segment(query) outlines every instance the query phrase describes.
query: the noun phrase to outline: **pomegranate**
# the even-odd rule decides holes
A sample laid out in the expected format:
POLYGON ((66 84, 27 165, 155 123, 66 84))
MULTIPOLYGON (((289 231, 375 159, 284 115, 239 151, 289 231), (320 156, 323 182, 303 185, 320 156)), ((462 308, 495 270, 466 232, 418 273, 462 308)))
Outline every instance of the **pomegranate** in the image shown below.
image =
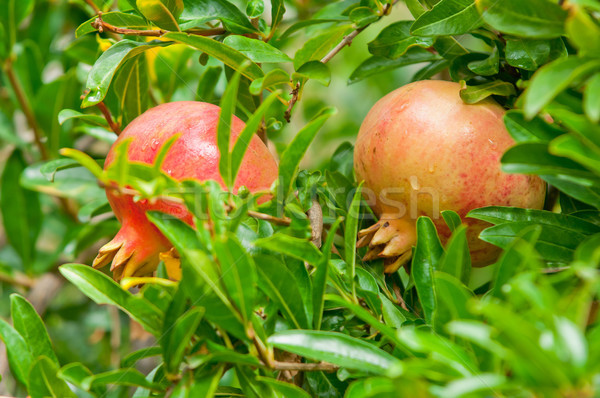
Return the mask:
POLYGON ((500 158, 514 142, 505 128, 503 121, 504 109, 490 98, 471 105, 463 103, 459 95, 460 85, 451 81, 416 81, 389 93, 375 104, 362 123, 356 142, 354 157, 355 173, 358 181, 364 180, 364 195, 380 220, 376 224, 360 232, 358 246, 370 246, 364 259, 385 258, 386 272, 394 272, 411 258, 411 248, 416 242, 416 219, 420 216, 431 217, 444 244, 452 233, 440 215, 441 210, 453 210, 459 214, 467 226, 467 238, 474 266, 485 266, 496 260, 500 249, 479 239, 478 234, 490 224, 477 220, 464 218, 471 209, 492 205, 542 209, 545 196, 545 183, 537 176, 507 174, 501 171, 500 158))
MULTIPOLYGON (((193 179, 201 181, 214 180, 224 185, 218 170, 219 152, 216 141, 216 133, 220 107, 207 103, 186 101, 162 104, 151 109, 139 116, 128 125, 113 145, 106 158, 105 169, 114 161, 116 147, 125 140, 132 139, 127 153, 130 161, 152 164, 164 143, 175 134, 181 134, 169 150, 160 169, 176 180, 193 179)), ((101 248, 93 263, 95 269, 111 263, 114 278, 118 280, 124 277, 149 275, 155 270, 159 262, 159 253, 163 253, 171 278, 178 279, 178 270, 172 275, 175 253, 169 241, 147 218, 145 212, 151 210, 160 211, 175 216, 192 225, 192 216, 184 206, 176 203, 159 200, 152 202, 146 200, 134 201, 131 195, 121 194, 113 189, 107 189, 106 193, 111 206, 122 227, 115 237, 101 248)), ((234 187, 246 186, 250 191, 268 189, 277 177, 277 163, 263 142, 254 135, 243 160, 234 187)), ((244 123, 234 115, 231 127, 232 142, 244 127, 244 123)))

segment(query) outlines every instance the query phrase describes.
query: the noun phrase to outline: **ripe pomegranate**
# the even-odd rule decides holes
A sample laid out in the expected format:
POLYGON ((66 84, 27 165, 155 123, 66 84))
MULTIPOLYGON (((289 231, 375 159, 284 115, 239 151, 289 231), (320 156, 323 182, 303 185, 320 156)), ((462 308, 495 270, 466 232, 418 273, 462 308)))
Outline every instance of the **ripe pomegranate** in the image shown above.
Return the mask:
MULTIPOLYGON (((490 98, 471 105, 463 103, 459 95, 460 85, 452 82, 431 80, 414 82, 391 92, 376 103, 363 121, 357 138, 354 155, 354 166, 357 180, 364 180, 364 194, 380 221, 374 225, 360 232, 359 247, 369 245, 365 259, 385 258, 386 272, 394 272, 411 258, 411 248, 416 242, 415 221, 420 216, 431 217, 444 244, 452 234, 439 213, 443 210, 454 210, 463 218, 472 209, 493 205, 542 209, 545 196, 545 183, 537 176, 507 174, 501 171, 500 158, 514 142, 505 128, 503 121, 504 109, 490 98)), ((483 266, 492 263, 498 257, 499 249, 479 239, 478 234, 490 224, 475 219, 462 219, 468 226, 467 235, 473 266, 483 266)))
MULTIPOLYGON (((216 132, 220 110, 218 106, 201 102, 186 101, 166 103, 148 110, 130 123, 112 146, 106 158, 105 169, 114 161, 116 147, 125 140, 132 139, 128 151, 128 160, 153 164, 155 157, 165 142, 176 133, 180 135, 168 152, 161 169, 175 180, 192 179, 201 181, 214 180, 224 185, 218 170, 219 152, 216 141, 216 132)), ((152 274, 159 262, 159 253, 165 253, 165 262, 172 265, 175 254, 170 242, 147 218, 145 212, 151 210, 160 211, 177 217, 192 225, 192 216, 183 205, 159 200, 152 202, 145 200, 134 202, 132 195, 122 194, 113 189, 107 189, 106 193, 111 206, 122 227, 115 237, 101 248, 93 263, 95 269, 111 263, 114 279, 119 280, 124 277, 152 274)), ((268 189, 277 177, 277 163, 263 142, 254 135, 243 160, 234 187, 246 186, 250 191, 268 189)), ((244 123, 234 115, 231 127, 232 142, 244 127, 244 123)), ((180 276, 176 275, 169 275, 176 280, 180 276)))

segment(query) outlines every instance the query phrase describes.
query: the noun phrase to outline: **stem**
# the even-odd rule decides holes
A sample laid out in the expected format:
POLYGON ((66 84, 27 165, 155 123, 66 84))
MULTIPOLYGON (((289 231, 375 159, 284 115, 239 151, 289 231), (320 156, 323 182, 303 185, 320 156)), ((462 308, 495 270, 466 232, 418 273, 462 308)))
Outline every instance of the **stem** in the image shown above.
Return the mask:
POLYGON ((275 224, 284 226, 288 226, 291 224, 291 220, 288 217, 280 218, 267 214, 250 210, 246 213, 251 217, 254 218, 271 222, 275 224))
POLYGON ((99 14, 101 11, 93 1, 94 0, 85 0, 85 1, 93 10, 95 14, 99 14))
POLYGON ((5 72, 7 76, 23 112, 30 127, 34 133, 34 140, 37 147, 43 160, 49 160, 49 155, 46 147, 43 142, 43 133, 39 127, 36 120, 32 109, 27 99, 23 89, 12 67, 12 61, 9 59, 5 64, 5 72))
POLYGON ((18 273, 13 274, 15 275, 9 275, 0 273, 0 282, 4 282, 13 285, 20 286, 28 288, 32 288, 35 284, 35 281, 24 274, 18 273))
MULTIPOLYGON (((102 14, 100 11, 97 18, 92 23, 92 27, 96 28, 101 33, 105 31, 126 35, 146 36, 159 37, 169 32, 169 31, 160 29, 156 30, 151 29, 145 30, 122 28, 115 26, 102 20, 102 14)), ((226 33, 226 30, 221 28, 215 28, 213 29, 192 29, 184 33, 203 36, 212 36, 226 33)))
MULTIPOLYGON (((355 37, 372 24, 372 23, 355 30, 344 37, 341 42, 337 44, 334 48, 321 59, 320 62, 324 63, 328 62, 345 47, 350 45, 355 37)), ((284 115, 285 118, 288 123, 290 122, 291 112, 293 107, 298 100, 299 92, 299 82, 295 89, 291 91, 292 98, 289 100, 288 107, 284 115)), ((395 0, 391 3, 385 5, 379 14, 381 18, 382 17, 390 14, 392 6, 400 0, 395 0)))
POLYGON ((103 102, 99 102, 97 105, 103 115, 107 121, 109 126, 114 133, 118 136, 121 134, 120 125, 113 121, 113 120, 110 112, 106 106, 103 102))
POLYGON ((306 363, 286 362, 274 361, 273 369, 278 370, 286 370, 309 371, 320 371, 333 372, 338 370, 340 368, 338 366, 330 363, 325 362, 315 363, 306 363))

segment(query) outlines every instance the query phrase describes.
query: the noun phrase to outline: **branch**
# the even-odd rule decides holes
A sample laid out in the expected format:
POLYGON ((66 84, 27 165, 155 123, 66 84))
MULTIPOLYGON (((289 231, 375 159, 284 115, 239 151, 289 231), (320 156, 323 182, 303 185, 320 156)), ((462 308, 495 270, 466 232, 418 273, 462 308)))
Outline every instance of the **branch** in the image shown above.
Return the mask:
POLYGON ((24 274, 19 273, 15 273, 12 275, 8 275, 0 272, 0 282, 4 282, 13 285, 25 287, 29 288, 34 287, 35 281, 24 274))
POLYGON ((95 14, 100 14, 101 12, 101 11, 94 2, 93 0, 85 0, 85 1, 93 10, 95 14))
POLYGON ((43 160, 49 160, 49 155, 46 147, 43 142, 43 133, 38 125, 33 111, 27 99, 23 89, 14 72, 12 66, 12 62, 9 58, 5 64, 5 71, 11 86, 12 86, 13 90, 23 112, 30 127, 34 133, 34 140, 37 147, 43 160))
POLYGON ((340 368, 338 366, 327 362, 313 363, 284 362, 276 361, 275 359, 273 369, 278 370, 286 370, 309 371, 318 371, 333 372, 338 370, 340 368))
POLYGON ((110 112, 104 103, 102 101, 95 105, 100 109, 100 110, 103 115, 107 121, 109 126, 114 133, 115 133, 118 137, 121 133, 120 125, 113 121, 112 117, 110 112))
MULTIPOLYGON (((144 30, 121 28, 113 25, 102 20, 102 13, 98 11, 98 17, 90 24, 102 34, 104 31, 127 35, 146 36, 159 37, 170 32, 162 29, 155 30, 151 29, 144 30)), ((191 29, 184 32, 193 35, 208 36, 212 36, 226 33, 226 30, 222 28, 214 28, 210 29, 191 29)))
MULTIPOLYGON (((355 37, 372 24, 371 23, 355 30, 349 34, 344 37, 341 42, 337 44, 334 48, 321 59, 320 62, 324 63, 328 62, 345 47, 350 45, 355 37)), ((288 123, 290 122, 291 112, 293 107, 298 100, 299 90, 299 84, 291 93, 292 97, 290 100, 288 107, 284 115, 285 118, 288 123)), ((390 4, 386 4, 381 11, 379 15, 382 17, 389 14, 393 5, 400 0, 395 0, 390 4)))

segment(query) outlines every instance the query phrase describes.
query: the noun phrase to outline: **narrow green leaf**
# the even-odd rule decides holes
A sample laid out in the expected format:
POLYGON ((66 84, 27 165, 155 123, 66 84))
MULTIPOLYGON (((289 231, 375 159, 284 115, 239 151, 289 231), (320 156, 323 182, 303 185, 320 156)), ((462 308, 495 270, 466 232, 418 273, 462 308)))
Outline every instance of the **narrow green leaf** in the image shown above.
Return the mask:
POLYGON ((244 69, 242 74, 251 80, 253 80, 264 76, 262 69, 242 53, 220 42, 213 39, 197 35, 190 35, 183 33, 172 32, 164 35, 163 37, 169 39, 185 44, 189 45, 219 60, 236 71, 241 71, 243 65, 249 61, 249 65, 244 69))
POLYGON ((64 109, 59 112, 58 117, 58 121, 60 125, 63 125, 66 121, 74 119, 83 121, 92 124, 105 127, 108 127, 108 124, 105 118, 101 116, 89 114, 85 114, 71 109, 64 109))
POLYGON ((84 152, 75 149, 69 148, 62 148, 59 152, 61 155, 72 159, 76 161, 80 165, 84 167, 94 175, 97 179, 101 181, 105 179, 102 167, 98 163, 97 161, 92 158, 84 152))
POLYGON ((600 37, 600 27, 595 19, 590 16, 587 11, 580 7, 571 7, 565 26, 569 39, 579 50, 579 55, 596 57, 600 52, 600 43, 597 38, 600 37))
POLYGON ((271 0, 271 29, 272 33, 278 26, 282 20, 284 15, 286 11, 284 0, 271 0))
POLYGON ((249 321, 254 310, 255 292, 257 279, 256 266, 253 259, 246 251, 238 241, 234 234, 230 234, 222 237, 217 237, 213 242, 215 252, 221 267, 222 280, 229 294, 229 296, 240 312, 245 323, 249 321))
POLYGON ((573 56, 558 59, 549 64, 545 65, 537 71, 531 80, 529 85, 523 94, 523 110, 526 117, 530 119, 547 105, 561 92, 571 85, 575 80, 583 78, 596 71, 600 70, 600 60, 584 59, 573 56))
POLYGON ((185 20, 199 20, 204 22, 212 20, 220 20, 227 31, 235 34, 256 33, 257 29, 252 24, 246 15, 233 4, 226 0, 183 0, 184 5, 184 9, 181 15, 180 19, 185 20))
POLYGON ((297 176, 300 162, 316 135, 318 131, 329 118, 336 113, 335 108, 325 108, 325 109, 298 132, 282 154, 279 167, 280 182, 279 187, 283 192, 283 197, 285 198, 292 192, 294 181, 297 176))
POLYGON ((57 363, 44 356, 40 356, 32 366, 29 375, 28 391, 31 398, 45 398, 49 397, 56 398, 76 398, 77 396, 69 387, 66 382, 58 377, 57 374, 59 370, 57 363))
POLYGON ((342 367, 383 375, 397 376, 403 372, 403 363, 384 351, 362 340, 337 332, 306 330, 289 330, 277 333, 269 337, 268 342, 277 348, 316 360, 329 362, 342 367))
POLYGON ((475 86, 469 86, 460 90, 460 96, 463 101, 468 104, 474 104, 492 95, 507 96, 517 95, 514 85, 511 83, 497 80, 494 81, 475 86))
POLYGON ((348 81, 348 84, 352 84, 369 77, 375 75, 401 67, 418 63, 436 61, 442 58, 438 55, 430 52, 423 48, 417 47, 412 47, 406 51, 406 53, 398 58, 393 60, 379 56, 375 56, 368 58, 359 65, 352 73, 348 81))
POLYGON ((23 266, 27 271, 31 269, 35 255, 35 246, 41 227, 43 217, 37 193, 26 189, 20 183, 20 176, 24 172, 26 165, 25 159, 19 150, 15 150, 6 161, 0 181, 0 207, 6 238, 22 260, 23 266))
POLYGON ((463 34, 478 28, 483 23, 476 8, 474 0, 441 0, 431 10, 426 12, 419 16, 412 26, 410 30, 413 35, 420 36, 439 36, 463 34))
POLYGON ((297 238, 284 233, 278 233, 271 236, 254 241, 255 246, 267 249, 277 253, 281 253, 309 263, 312 265, 316 265, 322 260, 322 255, 318 249, 307 239, 297 238))
POLYGON ((55 364, 58 368, 59 363, 53 348, 45 326, 42 320, 33 307, 25 298, 15 293, 10 296, 11 306, 11 313, 15 330, 22 336, 34 358, 41 356, 45 356, 55 364))
POLYGON ((82 104, 82 108, 86 108, 95 105, 104 100, 106 96, 112 80, 120 66, 127 60, 151 48, 158 47, 164 47, 173 43, 156 40, 149 42, 137 42, 129 40, 122 40, 113 45, 100 56, 90 71, 86 84, 86 89, 89 91, 84 98, 82 104))
POLYGON ((145 55, 142 53, 131 58, 124 62, 115 76, 114 88, 119 101, 119 108, 121 112, 121 125, 125 126, 148 109, 149 105, 148 100, 149 81, 148 72, 148 66, 145 55))
POLYGON ((600 121, 600 73, 597 73, 591 78, 587 81, 584 93, 583 104, 584 110, 586 115, 592 122, 597 123, 600 121))
POLYGON ((257 381, 261 382, 268 385, 272 389, 281 396, 287 398, 310 398, 310 395, 305 391, 299 387, 293 384, 284 381, 280 381, 270 377, 258 376, 257 381))
POLYGON ((466 287, 461 281, 454 276, 441 271, 434 271, 434 281, 436 296, 436 308, 433 317, 433 323, 436 330, 441 331, 445 330, 445 325, 449 322, 456 319, 466 319, 474 317, 468 309, 468 303, 474 296, 473 292, 466 287))
POLYGON ((391 24, 382 30, 374 40, 368 43, 369 52, 374 55, 381 56, 391 59, 395 59, 405 54, 409 48, 416 46, 427 48, 432 46, 434 42, 434 38, 424 37, 412 36, 410 32, 411 26, 414 21, 400 21, 391 24))
POLYGON ((208 66, 202 74, 199 81, 198 86, 196 90, 196 99, 200 101, 205 102, 213 103, 214 92, 218 82, 223 69, 221 66, 208 66))
POLYGON ((259 274, 258 285, 272 301, 276 303, 284 315, 295 328, 310 328, 307 313, 303 306, 303 300, 296 279, 288 269, 282 262, 271 256, 260 255, 255 258, 257 267, 259 274))
POLYGON ((571 134, 566 134, 552 141, 549 146, 549 152, 554 155, 563 156, 571 159, 577 162, 598 174, 600 174, 600 149, 589 144, 589 142, 582 142, 581 138, 575 136, 571 134))
POLYGON ((285 84, 289 84, 291 79, 289 74, 281 69, 275 69, 270 71, 262 78, 257 79, 252 82, 249 87, 250 93, 254 95, 258 95, 265 89, 278 85, 285 84))
POLYGON ((485 22, 501 32, 511 34, 522 37, 537 38, 553 38, 564 35, 564 24, 568 13, 560 5, 544 0, 529 0, 525 2, 518 0, 504 0, 500 2, 492 0, 476 0, 477 8, 482 17, 485 22))
POLYGON ((353 297, 355 297, 355 286, 356 264, 356 245, 358 229, 358 225, 360 216, 361 190, 363 182, 361 182, 355 192, 351 203, 349 207, 346 219, 344 233, 344 254, 346 262, 350 268, 351 289, 353 297))
POLYGON ((85 379, 82 384, 87 389, 94 388, 111 384, 113 385, 130 386, 141 387, 156 391, 160 391, 160 385, 147 380, 145 376, 136 369, 129 368, 127 369, 117 369, 93 375, 85 379))
POLYGON ((453 276, 466 285, 469 283, 471 268, 471 259, 466 234, 466 225, 459 225, 454 231, 449 241, 446 246, 446 251, 443 256, 440 263, 440 271, 441 271, 453 276))
POLYGON ((291 77, 295 80, 303 80, 312 79, 316 81, 325 86, 329 86, 331 79, 331 72, 326 64, 319 61, 309 61, 301 66, 291 77))
POLYGON ((219 164, 219 172, 226 186, 231 190, 233 187, 234 179, 232 174, 230 146, 231 138, 231 128, 234 112, 236 108, 237 97, 241 72, 236 72, 230 80, 221 99, 220 106, 219 121, 217 127, 217 145, 220 153, 219 164))
POLYGON ((320 60, 343 39, 343 37, 351 31, 353 27, 346 25, 341 26, 336 26, 326 30, 322 33, 310 39, 304 43, 303 47, 296 52, 294 58, 294 67, 296 70, 306 63, 313 60, 320 60))
POLYGON ((321 326, 323 312, 324 296, 327 282, 329 263, 333 246, 333 241, 338 228, 342 221, 340 216, 331 226, 329 230, 324 244, 322 248, 322 258, 316 265, 312 282, 313 290, 312 300, 313 306, 313 321, 315 330, 319 330, 321 326))
POLYGON ((536 117, 530 120, 526 120, 521 110, 509 110, 503 117, 505 126, 513 139, 519 143, 524 142, 534 142, 539 141, 544 142, 548 142, 560 135, 564 132, 553 126, 550 125, 540 118, 536 117))
POLYGON ((176 374, 179 370, 180 365, 183 360, 187 348, 190 346, 191 340, 196 331, 205 312, 205 309, 201 307, 194 307, 178 318, 174 324, 170 327, 168 332, 161 343, 163 348, 163 355, 165 359, 165 365, 167 372, 176 374))
POLYGON ((456 212, 449 210, 442 210, 441 214, 445 222, 451 231, 455 231, 462 223, 462 221, 460 217, 456 212))
POLYGON ((138 350, 128 354, 121 360, 121 367, 124 368, 134 367, 137 361, 146 358, 154 356, 158 356, 162 354, 162 348, 158 346, 152 346, 154 347, 149 347, 138 350))
POLYGON ((436 308, 436 302, 433 275, 434 271, 439 268, 440 261, 444 253, 444 250, 440 242, 435 226, 429 217, 419 217, 417 221, 417 242, 412 263, 412 270, 411 274, 414 280, 415 285, 427 323, 431 323, 434 312, 436 308))
POLYGON ((25 341, 25 340, 14 328, 1 318, 0 319, 0 336, 6 347, 8 362, 12 373, 18 381, 27 386, 29 379, 29 371, 34 360, 34 358, 25 341))
POLYGON ((59 269, 62 275, 72 283, 78 287, 81 291, 98 304, 109 304, 117 306, 141 324, 150 332, 156 335, 160 333, 161 327, 161 313, 153 304, 142 298, 135 296, 124 290, 108 276, 86 265, 80 264, 64 264, 59 269))
POLYGON ((226 38, 223 43, 245 55, 254 62, 259 63, 275 63, 292 62, 292 59, 280 50, 269 44, 261 40, 254 39, 238 35, 231 35, 226 38))
POLYGON ((277 99, 281 92, 279 91, 275 91, 266 98, 248 120, 244 128, 237 138, 231 152, 231 165, 232 185, 234 185, 245 154, 252 139, 259 127, 266 113, 277 99))

